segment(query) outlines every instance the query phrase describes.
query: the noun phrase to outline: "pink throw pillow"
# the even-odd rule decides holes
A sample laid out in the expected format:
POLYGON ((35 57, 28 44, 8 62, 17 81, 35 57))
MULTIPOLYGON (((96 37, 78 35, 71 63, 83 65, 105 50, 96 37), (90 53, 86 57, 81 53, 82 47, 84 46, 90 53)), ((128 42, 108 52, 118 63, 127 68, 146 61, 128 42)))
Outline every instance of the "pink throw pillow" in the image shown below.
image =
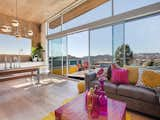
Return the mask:
POLYGON ((128 70, 120 68, 116 68, 118 69, 112 69, 112 83, 119 84, 129 84, 128 75, 128 70))

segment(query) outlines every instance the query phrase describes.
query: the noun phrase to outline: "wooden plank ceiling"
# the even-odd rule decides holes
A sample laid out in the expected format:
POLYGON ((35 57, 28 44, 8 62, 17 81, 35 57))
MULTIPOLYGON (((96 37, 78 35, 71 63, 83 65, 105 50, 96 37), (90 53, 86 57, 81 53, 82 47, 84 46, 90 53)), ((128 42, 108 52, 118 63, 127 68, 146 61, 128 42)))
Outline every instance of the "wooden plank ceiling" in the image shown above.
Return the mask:
MULTIPOLYGON (((57 13, 65 8, 70 5, 77 1, 78 0, 17 0, 17 7, 18 15, 19 19, 22 19, 26 21, 31 21, 39 24, 43 22, 48 18, 52 16, 57 14, 57 13)), ((16 14, 16 7, 15 9, 16 4, 16 0, 0 0, 0 14, 3 14, 9 16, 15 16, 16 14)))

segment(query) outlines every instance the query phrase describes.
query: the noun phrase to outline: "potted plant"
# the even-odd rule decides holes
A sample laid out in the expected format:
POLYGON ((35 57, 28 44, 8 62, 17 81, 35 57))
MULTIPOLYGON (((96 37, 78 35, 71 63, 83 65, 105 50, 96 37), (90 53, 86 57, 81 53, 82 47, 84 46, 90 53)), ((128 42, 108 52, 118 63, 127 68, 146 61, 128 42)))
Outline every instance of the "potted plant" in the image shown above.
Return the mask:
POLYGON ((32 47, 32 61, 36 61, 34 62, 38 61, 42 61, 43 57, 43 54, 44 50, 40 42, 39 44, 38 42, 37 47, 32 47))

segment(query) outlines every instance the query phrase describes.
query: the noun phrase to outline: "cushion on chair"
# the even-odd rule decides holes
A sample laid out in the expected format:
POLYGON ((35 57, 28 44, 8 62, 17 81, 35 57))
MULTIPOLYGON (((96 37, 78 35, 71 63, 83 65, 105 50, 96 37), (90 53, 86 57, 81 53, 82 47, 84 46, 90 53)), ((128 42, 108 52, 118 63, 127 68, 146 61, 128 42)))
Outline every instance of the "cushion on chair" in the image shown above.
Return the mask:
POLYGON ((154 91, 144 88, 134 86, 130 85, 119 85, 117 91, 118 95, 120 95, 132 98, 141 100, 146 102, 153 103, 158 103, 158 100, 154 91))

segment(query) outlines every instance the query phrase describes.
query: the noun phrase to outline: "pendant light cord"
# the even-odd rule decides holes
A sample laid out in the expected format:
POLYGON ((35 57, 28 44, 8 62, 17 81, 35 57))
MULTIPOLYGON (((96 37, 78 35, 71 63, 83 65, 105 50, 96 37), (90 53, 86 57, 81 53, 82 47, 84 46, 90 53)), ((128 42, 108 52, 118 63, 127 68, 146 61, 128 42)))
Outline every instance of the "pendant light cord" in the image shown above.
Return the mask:
POLYGON ((16 1, 16 20, 18 20, 17 13, 17 0, 16 1))

